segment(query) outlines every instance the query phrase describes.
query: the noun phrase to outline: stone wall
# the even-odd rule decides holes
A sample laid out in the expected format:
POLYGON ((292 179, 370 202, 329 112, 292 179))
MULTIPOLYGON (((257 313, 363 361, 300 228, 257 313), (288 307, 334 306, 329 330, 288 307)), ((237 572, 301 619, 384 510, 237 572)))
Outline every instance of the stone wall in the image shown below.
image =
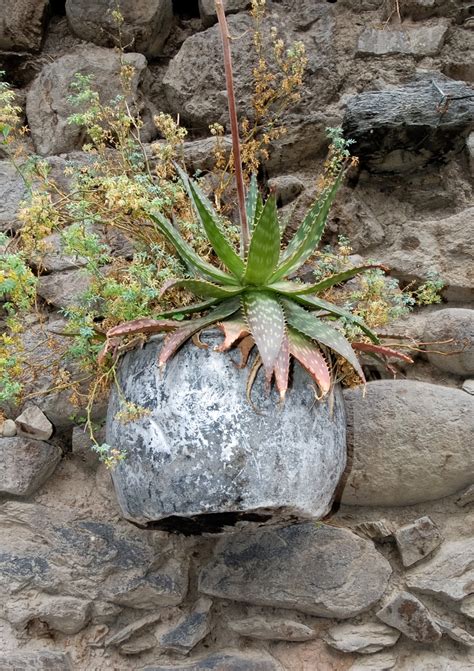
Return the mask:
MULTIPOLYGON (((325 126, 343 125, 361 157, 360 171, 343 188, 330 220, 328 242, 341 233, 350 238, 358 256, 383 260, 402 281, 422 279, 428 270, 436 269, 446 282, 442 305, 421 310, 391 328, 393 332, 426 341, 455 341, 457 354, 419 353, 398 381, 371 381, 364 399, 359 390, 346 392, 351 458, 341 499, 325 524, 306 522, 280 528, 246 528, 218 537, 187 537, 134 527, 120 516, 108 471, 96 459, 83 432, 68 419, 74 411, 65 392, 38 398, 36 405, 11 410, 0 438, 0 669, 162 669, 249 671, 474 670, 472 621, 474 617, 474 459, 472 450, 474 393, 473 230, 474 111, 473 6, 467 0, 270 0, 267 26, 277 25, 287 38, 303 40, 310 60, 302 102, 288 116, 288 134, 276 144, 264 171, 279 195, 282 207, 303 210, 312 197, 315 177, 325 157, 325 126)), ((0 67, 15 87, 31 131, 31 146, 60 173, 71 154, 81 161, 81 135, 69 124, 68 86, 75 72, 92 73, 103 96, 111 98, 117 93, 117 60, 106 0, 5 0, 0 8, 0 67)), ((131 93, 141 108, 146 143, 155 139, 151 116, 157 109, 179 115, 192 131, 185 151, 189 165, 206 169, 212 144, 207 137, 207 123, 226 120, 226 103, 218 33, 211 1, 122 0, 125 37, 131 51, 124 58, 136 68, 131 93)), ((85 279, 59 252, 47 260, 39 288, 49 316, 46 324, 32 323, 25 345, 45 357, 62 324, 58 309, 73 302, 85 279)), ((228 0, 240 107, 249 93, 248 1, 228 0)), ((7 161, 0 159, 0 229, 12 235, 18 226, 16 211, 25 189, 7 161)), ((32 381, 37 392, 50 386, 51 378, 32 381)))

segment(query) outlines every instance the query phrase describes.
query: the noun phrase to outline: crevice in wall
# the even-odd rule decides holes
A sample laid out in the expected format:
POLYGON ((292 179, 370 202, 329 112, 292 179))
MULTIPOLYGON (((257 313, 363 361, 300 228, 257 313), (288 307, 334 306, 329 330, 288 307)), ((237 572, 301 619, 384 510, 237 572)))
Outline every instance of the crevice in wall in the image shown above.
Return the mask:
POLYGON ((182 19, 186 19, 199 18, 200 16, 199 8, 199 4, 198 0, 173 0, 173 13, 182 19))

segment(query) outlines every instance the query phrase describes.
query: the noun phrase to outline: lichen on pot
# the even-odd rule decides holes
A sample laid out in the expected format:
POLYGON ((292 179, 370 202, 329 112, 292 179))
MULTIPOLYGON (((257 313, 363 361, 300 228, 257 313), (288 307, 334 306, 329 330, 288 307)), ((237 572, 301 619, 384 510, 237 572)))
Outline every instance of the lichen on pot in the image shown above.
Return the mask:
POLYGON ((247 373, 236 366, 231 355, 224 355, 213 350, 221 340, 216 331, 210 331, 201 336, 208 349, 198 348, 191 344, 185 345, 161 372, 157 367, 160 339, 153 339, 142 349, 127 353, 120 365, 119 378, 123 393, 128 400, 147 409, 148 413, 134 421, 123 423, 115 417, 121 406, 118 391, 112 392, 107 421, 107 443, 126 452, 127 456, 112 472, 116 492, 125 517, 140 525, 192 533, 219 530, 240 520, 272 522, 288 519, 321 518, 328 512, 346 461, 345 414, 341 393, 337 385, 328 401, 318 402, 310 379, 296 361, 292 373, 292 383, 284 405, 279 405, 275 390, 268 396, 264 388, 263 374, 258 376, 253 391, 253 400, 259 411, 255 412, 244 395, 247 373))

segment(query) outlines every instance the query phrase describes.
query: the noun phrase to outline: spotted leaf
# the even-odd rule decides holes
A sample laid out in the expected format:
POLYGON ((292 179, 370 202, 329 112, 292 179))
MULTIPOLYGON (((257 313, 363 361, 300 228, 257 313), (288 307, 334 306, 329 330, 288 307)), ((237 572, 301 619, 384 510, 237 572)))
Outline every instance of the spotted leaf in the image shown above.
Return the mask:
POLYGON ((285 323, 283 311, 279 302, 271 293, 263 292, 249 292, 243 296, 244 311, 249 328, 257 346, 266 374, 271 374, 280 350, 285 331, 285 323))
POLYGON ((243 281, 245 285, 264 285, 277 266, 280 250, 280 234, 276 204, 274 196, 270 196, 266 203, 253 231, 250 243, 246 269, 243 281))
POLYGON ((274 365, 274 369, 275 383, 282 402, 284 400, 288 386, 290 358, 289 340, 287 335, 285 332, 282 342, 280 350, 274 365))
POLYGON ((307 371, 320 387, 323 396, 329 392, 331 383, 331 375, 327 363, 322 354, 318 346, 311 340, 293 329, 289 329, 288 337, 289 339, 289 349, 290 353, 303 367, 307 371))

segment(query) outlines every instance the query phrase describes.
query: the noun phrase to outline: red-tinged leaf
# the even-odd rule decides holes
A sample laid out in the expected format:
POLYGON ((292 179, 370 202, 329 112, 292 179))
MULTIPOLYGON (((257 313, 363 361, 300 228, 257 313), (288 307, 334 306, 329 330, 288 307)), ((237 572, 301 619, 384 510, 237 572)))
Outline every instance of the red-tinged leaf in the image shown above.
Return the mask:
POLYGON ((107 338, 103 346, 99 352, 97 356, 97 361, 100 367, 104 363, 108 354, 116 349, 120 343, 120 338, 107 338))
POLYGON ((251 335, 249 335, 239 342, 238 347, 241 354, 241 360, 237 367, 242 369, 246 366, 251 352, 255 345, 255 341, 251 335))
POLYGON ((297 360, 316 382, 319 386, 324 397, 329 392, 331 384, 331 375, 327 364, 318 346, 309 339, 304 336, 293 329, 289 329, 289 350, 291 355, 297 360))
POLYGON ((109 329, 106 334, 108 339, 138 333, 158 333, 175 330, 178 325, 176 321, 168 320, 156 320, 149 318, 140 318, 126 322, 125 322, 109 329))
POLYGON ((361 342, 353 342, 352 347, 356 350, 368 352, 377 354, 381 356, 397 358, 404 361, 408 363, 413 363, 413 359, 407 355, 391 348, 386 346, 380 345, 375 345, 371 343, 361 342))
POLYGON ((283 402, 288 388, 289 368, 290 359, 289 340, 287 334, 285 334, 279 353, 274 366, 275 383, 280 396, 281 401, 283 402))
POLYGON ((240 301, 235 298, 223 302, 211 312, 207 315, 198 319, 194 319, 182 325, 177 329, 165 338, 160 354, 159 361, 159 367, 163 366, 182 344, 197 332, 206 327, 217 323, 237 312, 240 306, 240 301))
POLYGON ((231 348, 233 344, 244 337, 249 335, 249 330, 247 324, 242 320, 229 320, 218 324, 225 337, 223 342, 216 348, 216 351, 223 352, 231 348))
POLYGON ((272 375, 274 365, 280 350, 285 331, 285 321, 282 307, 275 296, 263 291, 252 291, 244 295, 243 300, 244 310, 247 322, 261 357, 264 368, 267 375, 272 375))

